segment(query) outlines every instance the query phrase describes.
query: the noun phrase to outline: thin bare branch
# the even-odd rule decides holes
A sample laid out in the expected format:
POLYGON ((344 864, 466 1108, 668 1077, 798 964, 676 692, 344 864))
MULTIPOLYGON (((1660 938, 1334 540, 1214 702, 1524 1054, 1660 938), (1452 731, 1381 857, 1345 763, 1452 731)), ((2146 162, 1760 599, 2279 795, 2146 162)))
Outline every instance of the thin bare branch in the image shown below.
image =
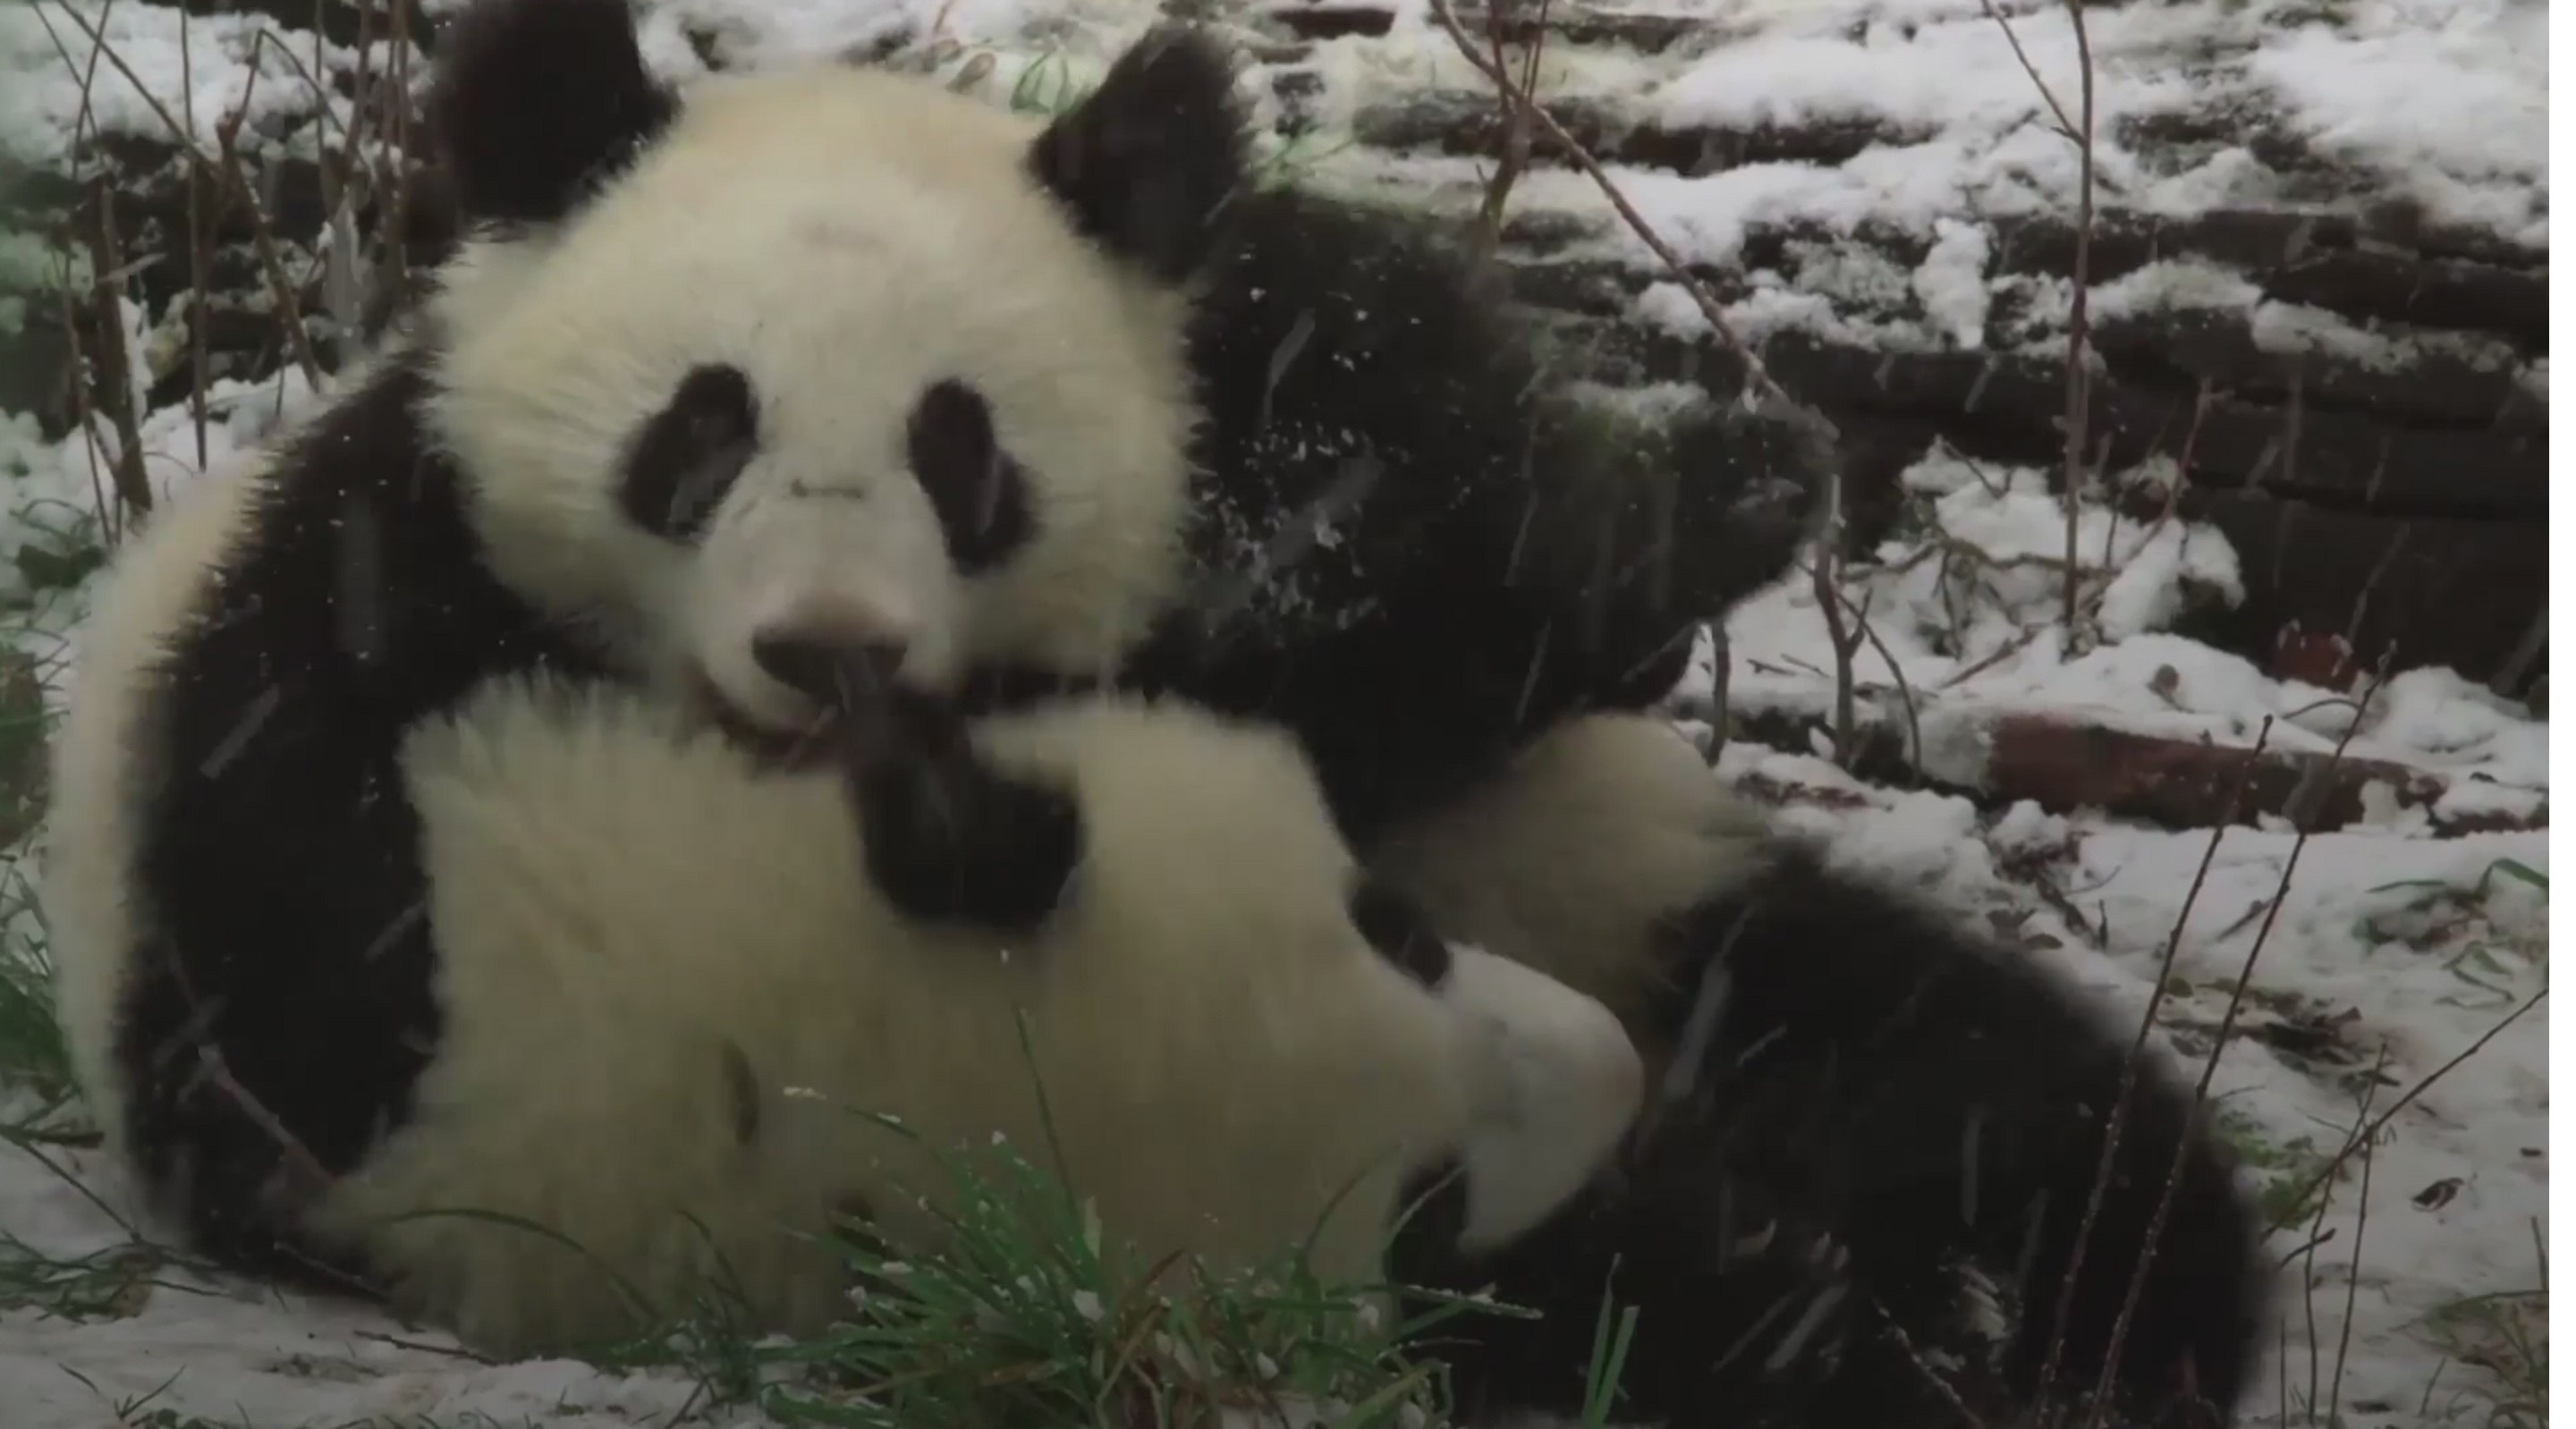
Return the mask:
POLYGON ((1721 341, 1745 366, 1747 392, 1771 400, 1782 417, 1831 450, 1840 434, 1822 413, 1793 398, 1770 374, 1768 368, 1734 330, 1714 294, 1692 273, 1684 260, 1634 206, 1598 159, 1528 94, 1509 71, 1484 55, 1457 19, 1449 0, 1433 0, 1431 12, 1469 64, 1515 106, 1561 155, 1598 188, 1629 230, 1648 247, 1692 300, 1721 341))
MULTIPOLYGON (((153 509, 153 496, 145 473, 133 354, 126 339, 124 262, 114 217, 114 188, 104 180, 97 186, 95 222, 91 232, 93 283, 91 303, 99 355, 95 371, 105 390, 107 412, 115 427, 118 449, 108 469, 120 510, 140 521, 153 509)), ((112 548, 124 529, 122 520, 110 524, 104 533, 112 548)))
POLYGON ((1896 657, 1875 630, 1864 605, 1853 605, 1854 623, 1859 633, 1886 664, 1896 688, 1907 724, 1908 740, 1907 766, 1919 775, 1925 773, 1923 766, 1924 748, 1917 700, 1909 681, 1896 657))
MULTIPOLYGON (((321 387, 321 371, 303 327, 299 305, 285 270, 267 214, 241 164, 236 144, 258 76, 258 59, 272 32, 262 30, 255 35, 246 67, 245 87, 240 105, 215 126, 220 158, 209 156, 193 137, 193 119, 183 124, 152 92, 120 54, 105 41, 101 21, 93 21, 59 0, 54 5, 84 34, 143 100, 190 161, 217 177, 248 211, 256 253, 289 350, 312 386, 321 387)), ((277 52, 293 57, 279 44, 277 52)))
MULTIPOLYGON (((1515 94, 1535 96, 1547 30, 1548 11, 1553 0, 1538 0, 1537 20, 1526 50, 1518 90, 1497 90, 1502 144, 1480 206, 1477 265, 1481 271, 1499 251, 1510 193, 1530 162, 1533 145, 1529 107, 1515 102, 1515 94)), ((1509 27, 1506 6, 1492 5, 1486 13, 1490 58, 1496 72, 1508 70, 1507 41, 1509 27)))
POLYGON ((1823 519, 1811 548, 1810 571, 1815 601, 1826 628, 1835 663, 1835 689, 1832 732, 1835 762, 1848 771, 1856 759, 1856 678, 1852 659, 1860 638, 1847 630, 1838 585, 1839 549, 1843 526, 1839 474, 1828 472, 1823 480, 1823 519))
MULTIPOLYGON (((2342 1325, 2331 1383, 2327 1423, 2341 1424, 2340 1401, 2353 1334, 2362 1260, 2366 1239, 2376 1140, 2372 1137, 2364 1143, 2361 1174, 2342 1325)), ((2375 1098, 2389 1055, 2388 1045, 2383 1040, 2366 1087, 2359 1117, 2362 1126, 2368 1123, 2370 1104, 2375 1098)))
MULTIPOLYGON (((211 240, 204 211, 205 175, 193 162, 187 169, 186 217, 189 264, 188 322, 190 349, 189 407, 197 469, 201 471, 208 465, 207 426, 207 390, 210 370, 208 297, 211 240)), ((189 11, 182 6, 179 18, 182 91, 193 95, 192 42, 189 11)), ((186 115, 191 146, 195 143, 193 105, 186 115)))
POLYGON ((2064 0, 2077 45, 2080 79, 2081 128, 2078 139, 2078 206, 2070 299, 2064 427, 2064 490, 2067 576, 2064 593, 2065 648, 2072 655, 2079 638, 2079 576, 2076 568, 2089 427, 2090 368, 2089 325, 2090 248, 2095 214, 2095 77, 2082 0, 2064 0))
POLYGON ((2009 19, 2000 10, 1994 0, 1980 0, 1982 10, 2002 31, 2023 71, 2055 118, 2060 132, 2072 138, 2077 128, 2050 87, 2038 73, 2009 19))
POLYGON ((85 325, 81 320, 68 255, 61 266, 57 287, 72 379, 69 384, 76 430, 80 433, 88 464, 93 503, 105 544, 114 545, 114 502, 110 500, 108 483, 103 478, 97 412, 91 396, 93 383, 81 333, 85 325))

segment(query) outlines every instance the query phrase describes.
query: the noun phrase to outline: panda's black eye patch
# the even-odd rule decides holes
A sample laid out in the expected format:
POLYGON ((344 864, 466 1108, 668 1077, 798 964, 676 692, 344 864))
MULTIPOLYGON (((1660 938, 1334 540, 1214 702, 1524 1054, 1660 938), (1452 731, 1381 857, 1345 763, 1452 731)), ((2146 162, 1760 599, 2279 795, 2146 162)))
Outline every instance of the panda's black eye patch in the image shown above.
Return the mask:
POLYGON ((624 513, 642 529, 667 539, 685 541, 697 538, 728 490, 758 451, 758 402, 747 374, 730 365, 714 364, 693 368, 678 384, 668 402, 639 428, 626 455, 620 498, 624 513))
POLYGON ((999 564, 1024 545, 1035 532, 1025 470, 1000 446, 988 402, 974 387, 961 380, 947 379, 928 386, 917 398, 907 423, 907 456, 915 476, 939 517, 952 564, 963 574, 973 575, 999 564))
POLYGON ((1445 983, 1451 971, 1452 955, 1448 944, 1434 932, 1422 910, 1412 901, 1378 880, 1364 878, 1350 896, 1348 915, 1370 945, 1383 958, 1427 988, 1437 988, 1445 983))

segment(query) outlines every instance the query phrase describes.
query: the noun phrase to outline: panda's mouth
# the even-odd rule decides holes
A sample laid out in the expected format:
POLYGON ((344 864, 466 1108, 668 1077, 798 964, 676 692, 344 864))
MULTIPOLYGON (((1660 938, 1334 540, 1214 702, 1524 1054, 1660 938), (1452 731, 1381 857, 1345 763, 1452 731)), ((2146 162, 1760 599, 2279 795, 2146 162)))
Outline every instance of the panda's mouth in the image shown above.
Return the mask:
POLYGON ((1058 699, 1100 692, 1107 683, 1096 677, 1020 665, 992 665, 972 670, 956 691, 942 694, 891 685, 868 686, 865 694, 844 696, 792 728, 756 716, 732 699, 704 667, 692 664, 686 682, 692 710, 733 744, 772 767, 807 769, 843 765, 882 743, 892 729, 945 726, 1058 699))
POLYGON ((788 728, 758 718, 727 697, 720 684, 701 670, 690 681, 700 715, 731 743, 753 755, 763 766, 791 770, 858 769, 944 747, 963 738, 968 709, 952 697, 886 684, 850 687, 804 722, 788 728))
POLYGON ((702 667, 692 666, 686 683, 691 711, 730 743, 754 756, 764 766, 788 769, 812 769, 830 766, 845 757, 846 724, 841 711, 826 708, 801 727, 784 728, 756 718, 727 696, 721 686, 702 667))

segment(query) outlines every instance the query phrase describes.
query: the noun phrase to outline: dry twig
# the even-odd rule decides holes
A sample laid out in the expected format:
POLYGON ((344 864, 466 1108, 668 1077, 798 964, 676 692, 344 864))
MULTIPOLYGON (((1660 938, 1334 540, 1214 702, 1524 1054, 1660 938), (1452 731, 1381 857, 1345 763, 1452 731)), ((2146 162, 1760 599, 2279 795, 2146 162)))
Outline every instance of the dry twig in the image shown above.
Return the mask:
MULTIPOLYGON (((72 298, 74 287, 69 235, 65 235, 57 286, 62 306, 61 318, 70 360, 70 395, 89 470, 94 515, 98 521, 103 544, 113 550, 121 525, 118 508, 109 499, 109 485, 101 483, 101 443, 92 396, 91 367, 85 355, 81 335, 83 326, 72 298)), ((98 67, 106 52, 103 42, 93 40, 86 64, 74 60, 67 45, 39 10, 36 17, 66 70, 79 75, 78 104, 73 123, 72 180, 83 181, 86 155, 97 138, 94 97, 98 67)), ((107 0, 99 12, 102 26, 113 9, 115 0, 107 0)), ((92 286, 95 290, 101 276, 93 259, 92 286)), ((121 313, 115 319, 121 344, 121 313)), ((96 295, 94 290, 89 303, 95 313, 96 295)))
MULTIPOLYGON (((1514 102, 1514 95, 1535 95, 1544 50, 1551 0, 1538 0, 1537 19, 1523 57, 1518 89, 1498 89, 1496 97, 1500 115, 1501 150, 1485 189, 1479 216, 1477 266, 1481 270, 1492 262, 1499 249, 1510 193, 1529 164, 1532 152, 1532 126, 1526 107, 1514 102)), ((1497 72, 1509 70, 1507 55, 1508 23, 1503 5, 1487 6, 1486 27, 1492 65, 1497 72)))
MULTIPOLYGON (((54 4, 82 33, 149 107, 188 160, 219 180, 249 214, 255 251, 289 349, 312 387, 321 387, 321 371, 304 330, 300 310, 265 209, 244 172, 236 146, 258 76, 258 59, 272 33, 263 29, 255 36, 248 59, 244 92, 239 106, 216 124, 219 158, 208 155, 193 136, 193 123, 182 124, 103 37, 104 9, 96 22, 61 0, 54 4)), ((281 45, 275 48, 292 63, 294 58, 281 45)))
MULTIPOLYGON (((142 519, 152 510, 153 497, 144 469, 134 363, 125 332, 126 274, 114 216, 113 188, 104 179, 97 185, 95 223, 90 234, 93 280, 90 308, 94 320, 98 357, 96 373, 116 435, 117 450, 108 468, 119 509, 142 519)), ((102 536, 112 549, 122 529, 119 522, 105 522, 102 536)))
POLYGON ((1826 629, 1835 664, 1835 690, 1832 733, 1836 763, 1850 770, 1856 757, 1856 675, 1853 658, 1862 638, 1846 628, 1838 585, 1839 549, 1843 524, 1839 473, 1827 472, 1823 484, 1823 517, 1812 547, 1810 563, 1814 597, 1826 629))
MULTIPOLYGON (((202 472, 208 463, 207 432, 207 392, 210 368, 208 304, 211 237, 205 215, 204 176, 197 165, 189 164, 186 175, 187 193, 186 203, 190 310, 188 316, 190 375, 189 404, 196 468, 202 472)), ((193 94, 192 41, 187 8, 180 8, 180 57, 183 92, 193 94)), ((191 146, 196 142, 193 105, 185 115, 191 146)))
POLYGON ((2094 224, 2094 166, 2095 78, 2081 0, 2065 0, 2076 41, 2080 71, 2082 128, 2079 139, 2079 195, 2070 301, 2066 383, 2064 479, 2067 578, 2064 597, 2065 645, 2071 655, 2078 638, 2079 578, 2077 572, 2079 525, 2088 440, 2090 377, 2088 317, 2091 236, 2094 224))
POLYGON ((1920 776, 1924 771, 1924 750, 1918 704, 1912 687, 1895 655, 1879 636, 1868 617, 1866 601, 1852 607, 1853 620, 1859 634, 1886 664, 1898 695, 1907 726, 1908 742, 1907 765, 1920 776))
POLYGON ((2095 201, 2095 152, 2096 82, 2082 0, 2063 0, 2077 47, 2080 90, 2080 120, 2073 118, 2037 70, 2011 22, 1993 0, 1980 0, 1981 9, 2000 28, 2019 64, 2055 120, 2057 128, 2078 149, 2079 185, 2069 320, 2064 431, 2065 568, 2067 573, 2063 607, 2064 639, 2071 654, 2079 630, 2078 555, 2080 496, 2086 472, 2090 391, 2088 303, 2095 201))
MULTIPOLYGON (((2327 1423, 2340 1424, 2340 1400, 2355 1321, 2362 1255, 2365 1245, 2376 1140, 2364 1143, 2354 1233, 2342 1324, 2331 1385, 2327 1423)), ((2375 1098, 2390 1051, 2383 1040, 2364 1093, 2359 1120, 2362 1125, 2367 1125, 2371 1100, 2375 1098)))
POLYGON ((1840 435, 1822 413, 1796 400, 1771 376, 1767 367, 1734 330, 1714 294, 1692 273, 1684 260, 1633 205, 1603 165, 1524 89, 1509 71, 1482 54, 1455 15, 1449 0, 1433 0, 1432 13, 1462 55, 1560 154, 1599 189, 1624 224, 1664 264, 1671 277, 1683 288, 1721 341, 1745 365, 1747 394, 1766 400, 1779 416, 1830 453, 1840 435))
POLYGON ((103 541, 112 545, 116 524, 101 473, 101 438, 96 424, 98 415, 91 401, 91 382, 85 375, 89 366, 81 336, 83 326, 68 260, 61 267, 58 291, 62 322, 73 379, 69 384, 74 419, 87 458, 92 493, 103 541))

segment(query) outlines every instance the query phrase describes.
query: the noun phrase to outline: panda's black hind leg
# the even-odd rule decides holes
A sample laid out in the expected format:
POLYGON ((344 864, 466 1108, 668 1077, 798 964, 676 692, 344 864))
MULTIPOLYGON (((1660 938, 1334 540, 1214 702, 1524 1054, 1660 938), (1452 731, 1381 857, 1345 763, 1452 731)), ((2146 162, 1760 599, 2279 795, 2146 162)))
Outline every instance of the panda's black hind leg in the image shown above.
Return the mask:
POLYGON ((842 738, 849 793, 861 825, 868 874, 884 897, 908 916, 922 921, 970 924, 1003 932, 1027 932, 1053 912, 1082 853, 1084 829, 1072 792, 994 768, 972 747, 960 712, 925 699, 897 696, 852 722, 842 738))
POLYGON ((1682 955, 1667 1035, 1698 1055, 1690 1097, 1663 1109, 1664 1135, 1707 1140, 1733 1175, 1759 1182, 1770 1200, 1819 1216, 1850 1255, 1851 1284, 1920 1338, 1944 1332, 1936 1307, 1956 1300, 1957 1264, 1968 1261, 2018 1302, 1999 1367, 2006 1391, 2027 1400, 2055 1351, 2051 1404, 2092 1392, 2134 1276, 2141 1286, 2112 1385, 2114 1423, 2187 1427, 2229 1423, 2258 1347, 2271 1287, 2255 1214, 2216 1138, 2192 1123, 2190 1083, 2157 1059, 2142 1057, 2096 1221, 2083 1245, 2071 1297, 2064 1293, 2134 1033, 2088 1008, 2054 974, 1887 889, 1829 870, 1808 850, 1784 847, 1779 861, 1743 887, 1696 910, 1674 929, 1682 955), (1692 1049, 1685 1024, 1713 964, 1716 1017, 1704 1046, 1692 1049), (2155 1250, 2139 1278, 2144 1235, 2178 1163, 2173 1203, 2155 1250))

